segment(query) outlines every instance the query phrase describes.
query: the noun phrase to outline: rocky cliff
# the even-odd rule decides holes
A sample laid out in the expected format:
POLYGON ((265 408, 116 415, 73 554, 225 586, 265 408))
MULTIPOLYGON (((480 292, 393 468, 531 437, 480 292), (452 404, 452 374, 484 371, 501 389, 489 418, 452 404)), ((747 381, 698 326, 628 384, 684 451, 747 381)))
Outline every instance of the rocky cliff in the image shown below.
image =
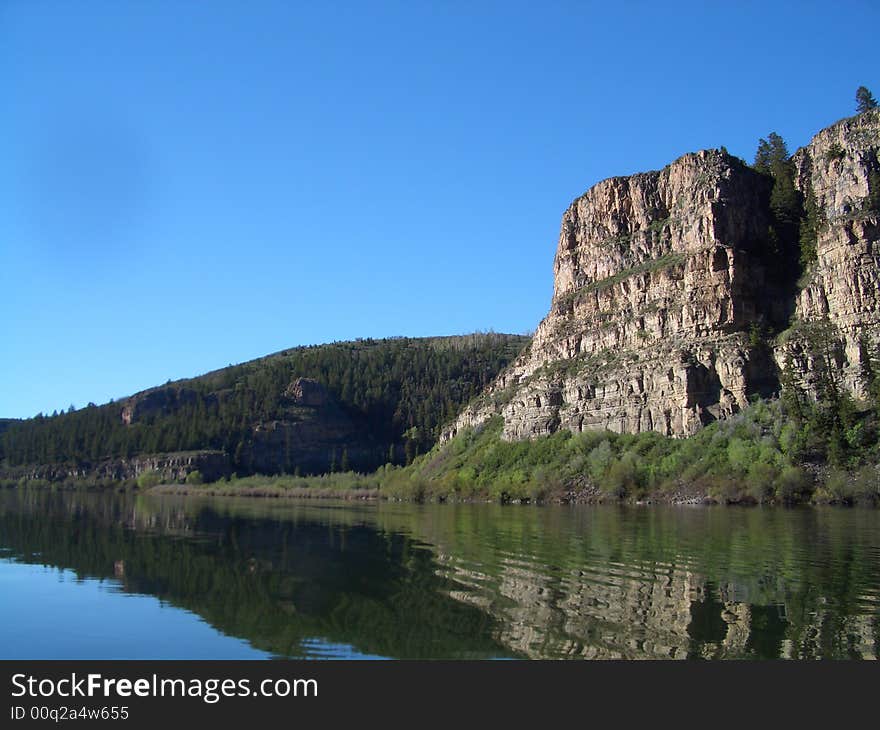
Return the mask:
POLYGON ((780 367, 792 369, 790 373, 815 395, 820 395, 822 378, 835 377, 845 389, 858 396, 864 394, 863 370, 869 353, 880 339, 880 174, 880 110, 873 110, 833 125, 817 134, 812 141, 793 156, 796 170, 795 183, 806 198, 814 197, 818 221, 815 262, 803 275, 791 329, 780 336, 775 355, 780 367))
POLYGON ((816 258, 795 288, 790 265, 771 243, 770 180, 720 149, 684 155, 662 170, 602 181, 572 203, 563 215, 554 268, 554 292, 550 312, 540 324, 530 347, 444 432, 445 439, 498 413, 504 417, 504 438, 519 439, 562 430, 607 429, 618 432, 658 431, 669 436, 686 436, 714 420, 736 414, 754 395, 770 395, 778 390, 780 367, 793 366, 800 380, 815 390, 816 372, 828 369, 828 348, 816 350, 814 334, 819 327, 848 388, 856 393, 865 337, 875 335, 878 321, 877 182, 880 115, 876 110, 832 125, 794 156, 796 185, 805 199, 814 196, 820 224, 816 258), (777 342, 768 342, 764 334, 786 330, 777 342))

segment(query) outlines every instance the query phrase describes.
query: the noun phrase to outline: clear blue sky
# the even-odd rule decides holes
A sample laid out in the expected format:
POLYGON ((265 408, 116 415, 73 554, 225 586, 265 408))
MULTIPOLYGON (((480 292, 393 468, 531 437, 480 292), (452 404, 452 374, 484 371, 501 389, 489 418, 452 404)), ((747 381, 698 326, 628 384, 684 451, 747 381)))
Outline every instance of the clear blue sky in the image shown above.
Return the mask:
POLYGON ((822 127, 854 112, 854 90, 863 83, 880 96, 875 30, 880 24, 880 4, 873 2, 812 3, 498 2, 161 2, 0 0, 0 292, 0 416, 21 417, 112 398, 292 346, 360 337, 441 335, 483 330, 522 332, 533 329, 548 309, 559 218, 571 200, 602 178, 663 166, 685 152, 722 145, 750 161, 758 138, 776 130, 794 151, 822 127))

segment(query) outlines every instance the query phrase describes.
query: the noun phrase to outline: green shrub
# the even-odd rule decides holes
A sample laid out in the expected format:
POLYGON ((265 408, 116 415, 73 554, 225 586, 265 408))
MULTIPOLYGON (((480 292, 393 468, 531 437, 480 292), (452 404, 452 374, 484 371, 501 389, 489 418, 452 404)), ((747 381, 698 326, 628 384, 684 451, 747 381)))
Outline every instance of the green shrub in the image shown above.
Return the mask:
POLYGON ((608 470, 612 460, 613 455, 610 442, 606 439, 590 451, 587 457, 589 472, 590 477, 597 483, 601 483, 608 470))
POLYGON ((529 494, 530 498, 536 501, 541 501, 555 494, 561 494, 564 490, 564 483, 557 470, 547 467, 538 467, 534 472, 529 487, 529 494))
POLYGON ((137 484, 139 488, 146 489, 157 485, 162 482, 162 476, 160 472, 156 470, 142 472, 137 478, 137 484))
POLYGON ((742 501, 744 494, 744 489, 742 481, 726 476, 716 477, 707 482, 704 480, 698 480, 698 485, 706 488, 706 493, 713 499, 718 502, 725 503, 736 503, 742 501))
POLYGON ((809 439, 808 425, 799 426, 796 422, 789 422, 784 424, 780 430, 779 439, 779 443, 781 451, 788 459, 793 461, 798 459, 805 453, 809 439))
POLYGON ((824 501, 840 503, 846 503, 852 501, 854 494, 854 487, 851 481, 850 476, 845 470, 839 469, 832 469, 828 474, 823 484, 817 489, 816 496, 819 501, 824 501))
POLYGON ((839 143, 835 142, 829 146, 829 148, 826 153, 826 159, 828 162, 839 161, 846 157, 846 153, 839 143))
POLYGON ((636 461, 629 453, 622 458, 612 462, 605 477, 600 483, 602 490, 607 494, 620 498, 637 491, 639 485, 636 461))
POLYGON ((193 470, 187 474, 185 481, 187 485, 200 485, 204 483, 204 481, 201 472, 198 470, 193 470))
POLYGON ((775 488, 776 498, 787 503, 797 501, 810 491, 810 481, 808 476, 802 469, 792 466, 788 466, 783 469, 776 480, 775 488))
POLYGON ((775 495, 775 483, 777 476, 777 470, 773 465, 760 461, 755 461, 750 466, 746 478, 746 485, 749 496, 759 502, 764 502, 771 498, 775 495))
POLYGON ((880 474, 876 466, 866 465, 859 469, 854 476, 853 490, 854 498, 861 502, 876 503, 880 500, 880 474))
POLYGON ((730 442, 727 448, 727 457, 731 467, 739 473, 747 473, 752 465, 757 459, 757 449, 754 443, 751 443, 741 438, 735 437, 730 442))

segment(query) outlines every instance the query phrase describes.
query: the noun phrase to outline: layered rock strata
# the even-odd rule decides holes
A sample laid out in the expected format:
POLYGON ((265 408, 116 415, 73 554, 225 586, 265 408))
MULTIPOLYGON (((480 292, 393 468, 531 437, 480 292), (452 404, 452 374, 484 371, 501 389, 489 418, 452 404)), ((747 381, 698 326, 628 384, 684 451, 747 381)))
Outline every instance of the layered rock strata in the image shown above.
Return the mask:
POLYGON ((790 368, 792 375, 814 395, 821 395, 822 379, 830 377, 840 386, 857 396, 865 395, 864 371, 880 342, 880 144, 880 110, 874 110, 843 120, 817 134, 810 143, 793 156, 796 170, 795 183, 805 198, 813 195, 819 219, 815 263, 805 272, 803 286, 797 297, 794 326, 781 337, 775 355, 782 369, 790 368))
POLYGON ((783 263, 770 244, 770 180, 720 149, 684 155, 663 170, 602 181, 576 200, 564 213, 554 266, 554 292, 550 312, 540 324, 530 347, 444 432, 445 440, 498 414, 504 417, 504 439, 528 438, 566 428, 574 432, 603 429, 631 433, 653 430, 671 436, 687 436, 716 419, 728 417, 746 406, 752 396, 778 392, 780 366, 793 365, 802 380, 815 390, 816 370, 828 362, 804 338, 819 325, 833 327, 833 356, 847 388, 858 393, 859 363, 864 361, 864 335, 875 335, 878 321, 878 219, 872 203, 877 179, 878 112, 873 111, 828 127, 794 157, 797 187, 805 197, 814 194, 822 223, 817 244, 817 257, 799 294, 779 285, 783 263), (793 326, 770 348, 763 334, 784 323, 794 311, 793 326))

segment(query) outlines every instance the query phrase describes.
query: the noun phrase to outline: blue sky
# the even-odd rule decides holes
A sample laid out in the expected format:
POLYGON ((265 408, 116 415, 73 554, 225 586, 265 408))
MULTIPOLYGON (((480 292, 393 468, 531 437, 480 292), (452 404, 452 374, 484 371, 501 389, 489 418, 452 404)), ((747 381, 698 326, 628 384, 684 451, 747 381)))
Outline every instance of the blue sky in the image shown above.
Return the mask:
POLYGON ((461 2, 162 2, 0 0, 0 81, 5 103, 0 119, 0 416, 21 417, 113 398, 293 346, 360 337, 443 335, 481 330, 532 331, 548 309, 559 218, 571 200, 602 178, 662 167, 684 152, 721 145, 751 161, 758 138, 777 130, 794 150, 819 129, 854 112, 854 91, 862 83, 880 95, 873 29, 880 23, 880 5, 874 2, 817 3, 461 2))

